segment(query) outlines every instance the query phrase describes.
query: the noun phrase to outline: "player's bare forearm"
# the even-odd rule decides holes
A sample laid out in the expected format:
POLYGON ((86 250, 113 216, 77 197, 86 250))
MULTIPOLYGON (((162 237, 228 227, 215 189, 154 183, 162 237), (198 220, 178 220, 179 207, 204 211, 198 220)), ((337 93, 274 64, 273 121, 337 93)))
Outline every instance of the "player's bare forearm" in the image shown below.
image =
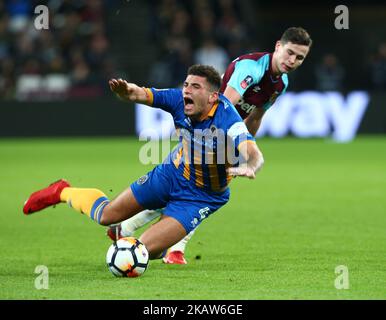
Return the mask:
MULTIPOLYGON (((262 167, 264 163, 264 160, 262 152, 261 152, 256 144, 257 143, 248 143, 247 146, 247 168, 249 168, 254 174, 258 172, 262 167)), ((253 174, 253 178, 255 177, 253 174)))
POLYGON ((110 79, 109 84, 111 91, 115 93, 117 97, 124 101, 130 101, 145 104, 150 104, 148 94, 144 88, 140 87, 133 83, 130 83, 125 80, 121 79, 110 79))
POLYGON ((227 86, 224 92, 224 96, 235 106, 239 101, 241 99, 241 95, 232 87, 231 86, 227 86))
POLYGON ((261 124, 262 119, 265 112, 262 108, 256 108, 244 121, 245 125, 246 125, 249 132, 254 136, 255 136, 261 124))
POLYGON ((255 136, 259 128, 261 123, 261 119, 258 120, 253 118, 251 120, 249 117, 244 120, 244 121, 246 125, 249 132, 254 136, 255 136))
POLYGON ((262 167, 264 163, 264 160, 262 152, 259 149, 256 144, 251 141, 248 141, 239 148, 240 155, 245 159, 246 159, 246 163, 239 165, 241 166, 229 168, 228 171, 229 174, 235 176, 243 176, 254 180, 256 174, 262 167))

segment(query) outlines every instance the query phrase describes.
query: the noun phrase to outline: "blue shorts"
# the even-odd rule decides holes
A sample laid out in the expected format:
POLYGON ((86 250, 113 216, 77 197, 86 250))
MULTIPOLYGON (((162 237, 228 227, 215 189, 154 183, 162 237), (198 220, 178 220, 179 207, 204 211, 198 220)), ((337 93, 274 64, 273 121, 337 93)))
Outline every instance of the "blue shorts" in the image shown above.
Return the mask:
POLYGON ((197 187, 190 181, 181 176, 177 176, 177 171, 173 164, 160 164, 151 171, 137 180, 137 181, 131 184, 131 189, 136 199, 140 205, 147 209, 155 209, 164 208, 163 214, 174 218, 183 225, 187 233, 193 230, 206 218, 228 202, 230 194, 228 187, 224 192, 219 193, 215 192, 206 191, 197 187))

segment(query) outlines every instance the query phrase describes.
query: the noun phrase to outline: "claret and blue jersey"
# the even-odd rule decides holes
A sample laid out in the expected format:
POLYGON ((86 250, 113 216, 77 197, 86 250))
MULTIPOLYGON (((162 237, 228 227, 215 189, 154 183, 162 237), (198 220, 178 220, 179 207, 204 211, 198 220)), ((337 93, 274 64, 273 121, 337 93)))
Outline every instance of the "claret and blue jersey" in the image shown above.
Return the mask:
POLYGON ((173 163, 179 175, 192 182, 197 187, 210 191, 220 192, 225 190, 231 179, 225 170, 230 166, 235 165, 238 159, 238 149, 243 142, 256 142, 247 129, 244 123, 234 107, 225 96, 220 94, 219 100, 211 109, 206 119, 200 122, 194 122, 184 114, 184 105, 182 89, 168 89, 158 90, 153 88, 147 89, 153 107, 160 108, 172 114, 179 139, 179 145, 173 150, 165 161, 169 161, 173 163))
POLYGON ((256 108, 262 108, 266 111, 270 108, 279 96, 285 92, 288 85, 288 76, 284 74, 277 78, 273 75, 272 68, 272 54, 264 52, 257 52, 240 56, 233 61, 228 67, 223 76, 222 84, 220 92, 224 92, 227 85, 236 90, 242 98, 235 106, 240 116, 244 119, 256 108))

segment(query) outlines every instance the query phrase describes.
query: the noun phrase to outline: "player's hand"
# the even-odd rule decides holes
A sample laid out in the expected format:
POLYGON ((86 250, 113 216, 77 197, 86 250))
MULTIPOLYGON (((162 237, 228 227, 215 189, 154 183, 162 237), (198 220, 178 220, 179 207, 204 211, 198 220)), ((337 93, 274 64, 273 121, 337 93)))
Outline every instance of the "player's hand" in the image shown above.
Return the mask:
POLYGON ((109 79, 109 84, 111 91, 115 93, 120 99, 125 100, 132 100, 133 97, 134 87, 129 84, 126 80, 120 79, 109 79))
POLYGON ((255 179, 255 170, 249 167, 244 167, 232 167, 227 169, 228 174, 232 176, 237 176, 246 177, 250 179, 255 179))

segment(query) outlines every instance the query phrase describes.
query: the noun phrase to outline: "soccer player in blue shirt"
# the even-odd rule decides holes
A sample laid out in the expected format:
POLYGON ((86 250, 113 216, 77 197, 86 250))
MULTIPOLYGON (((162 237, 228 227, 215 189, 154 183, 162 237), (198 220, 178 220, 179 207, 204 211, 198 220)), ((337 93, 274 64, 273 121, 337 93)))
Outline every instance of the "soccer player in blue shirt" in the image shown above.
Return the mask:
POLYGON ((242 176, 253 179, 263 164, 263 158, 252 136, 234 107, 225 97, 218 92, 221 84, 221 77, 214 68, 209 66, 195 65, 190 68, 182 89, 169 89, 159 90, 140 87, 121 79, 113 79, 109 81, 111 90, 124 100, 132 101, 163 109, 172 114, 179 136, 179 144, 169 155, 162 164, 157 165, 153 170, 140 178, 113 200, 109 200, 103 192, 97 189, 73 188, 66 180, 60 180, 43 189, 33 193, 24 204, 23 212, 28 215, 52 205, 64 202, 74 209, 88 216, 99 224, 106 226, 120 222, 131 217, 144 209, 164 208, 160 220, 144 232, 140 238, 148 250, 150 259, 160 258, 167 249, 182 239, 199 225, 206 218, 228 202, 230 193, 228 186, 233 176, 242 176))
MULTIPOLYGON (((294 71, 302 64, 308 53, 312 44, 312 41, 307 31, 300 27, 292 27, 287 29, 276 43, 274 52, 256 52, 240 56, 230 63, 223 76, 220 92, 224 94, 236 108, 243 119, 250 133, 255 136, 260 126, 264 114, 274 103, 278 97, 286 91, 288 84, 288 78, 287 73, 294 71)), ((108 231, 109 237, 113 239, 122 235, 129 236, 138 228, 159 216, 160 211, 147 210, 122 223, 121 225, 112 227, 108 231)), ((170 249, 168 255, 162 260, 166 263, 186 264, 184 256, 185 247, 194 232, 192 232, 180 242, 170 249)))

